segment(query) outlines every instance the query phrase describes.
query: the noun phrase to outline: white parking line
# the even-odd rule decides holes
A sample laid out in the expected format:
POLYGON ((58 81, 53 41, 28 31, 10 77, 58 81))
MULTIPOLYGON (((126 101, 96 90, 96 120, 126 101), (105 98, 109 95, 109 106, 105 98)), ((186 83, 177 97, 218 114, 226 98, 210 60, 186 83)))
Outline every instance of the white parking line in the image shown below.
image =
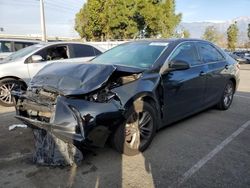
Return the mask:
POLYGON ((250 99, 250 97, 239 95, 235 94, 234 96, 243 98, 250 99))
POLYGON ((211 159, 218 153, 226 146, 236 137, 247 128, 250 124, 250 120, 249 120, 240 127, 233 133, 222 142, 218 145, 209 153, 199 161, 187 171, 179 178, 178 178, 176 182, 175 182, 170 186, 168 187, 178 187, 186 181, 202 167, 211 159))

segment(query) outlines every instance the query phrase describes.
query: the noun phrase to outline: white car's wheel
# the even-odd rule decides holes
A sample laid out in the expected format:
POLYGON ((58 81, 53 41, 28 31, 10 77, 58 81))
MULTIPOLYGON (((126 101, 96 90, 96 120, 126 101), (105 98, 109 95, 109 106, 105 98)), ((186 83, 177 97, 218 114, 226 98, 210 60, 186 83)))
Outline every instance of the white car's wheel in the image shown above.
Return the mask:
POLYGON ((11 93, 12 90, 15 89, 21 90, 22 89, 26 89, 24 83, 11 78, 6 78, 8 79, 4 79, 0 80, 0 105, 7 107, 15 106, 14 105, 14 101, 12 96, 11 93))

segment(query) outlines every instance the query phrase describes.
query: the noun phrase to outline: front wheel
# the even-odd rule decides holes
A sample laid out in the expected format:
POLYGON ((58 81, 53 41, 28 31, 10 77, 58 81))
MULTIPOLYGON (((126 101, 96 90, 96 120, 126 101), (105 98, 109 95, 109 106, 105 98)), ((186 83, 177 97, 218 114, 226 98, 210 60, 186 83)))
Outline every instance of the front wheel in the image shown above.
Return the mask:
POLYGON ((235 91, 235 88, 234 83, 230 80, 229 80, 226 85, 224 90, 223 95, 218 104, 217 103, 217 107, 221 110, 227 110, 230 106, 233 100, 233 96, 235 91))
POLYGON ((13 98, 11 94, 11 91, 14 89, 21 90, 25 90, 26 88, 24 83, 17 80, 10 78, 6 78, 8 79, 4 79, 0 80, 0 105, 7 107, 9 107, 14 106, 14 102, 13 98))
POLYGON ((123 153, 126 155, 130 155, 130 156, 138 154, 140 152, 144 151, 150 144, 155 134, 156 130, 156 118, 155 111, 151 104, 142 101, 138 101, 128 110, 128 114, 127 118, 124 123, 119 126, 114 134, 113 139, 113 145, 116 150, 121 153, 123 153))

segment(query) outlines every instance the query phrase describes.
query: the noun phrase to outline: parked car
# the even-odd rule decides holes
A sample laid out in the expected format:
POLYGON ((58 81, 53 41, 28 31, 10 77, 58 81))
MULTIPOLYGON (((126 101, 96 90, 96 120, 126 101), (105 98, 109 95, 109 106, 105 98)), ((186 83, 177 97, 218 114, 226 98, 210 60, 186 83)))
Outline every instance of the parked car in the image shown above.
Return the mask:
POLYGON ((28 83, 33 76, 42 68, 46 65, 50 63, 61 61, 70 63, 74 61, 87 61, 100 54, 104 51, 102 48, 93 45, 89 45, 80 43, 66 42, 50 42, 48 43, 42 43, 34 45, 28 47, 18 51, 12 54, 0 62, 0 105, 5 106, 13 106, 14 104, 10 93, 13 88, 20 89, 26 89, 28 83))
POLYGON ((232 53, 240 57, 244 58, 246 52, 244 51, 235 51, 232 53))
POLYGON ((244 57, 244 59, 246 60, 245 64, 246 63, 250 64, 250 53, 246 53, 244 57))
POLYGON ((0 60, 4 59, 12 53, 24 48, 32 45, 35 44, 39 43, 39 41, 33 40, 28 40, 12 39, 0 39, 0 60))
POLYGON ((157 130, 165 126, 215 105, 222 110, 227 110, 232 103, 234 94, 239 82, 239 72, 238 63, 215 45, 207 41, 191 39, 174 39, 172 40, 152 40, 129 42, 114 48, 93 59, 90 63, 81 64, 75 63, 57 63, 51 64, 42 69, 31 81, 28 90, 24 93, 13 93, 16 100, 16 117, 32 128, 46 131, 67 143, 71 143, 78 147, 103 146, 109 139, 116 150, 127 155, 133 155, 145 150, 150 144, 157 130))
POLYGON ((227 55, 229 55, 233 58, 240 64, 242 64, 247 63, 247 59, 241 57, 235 54, 230 52, 225 52, 229 54, 227 55))

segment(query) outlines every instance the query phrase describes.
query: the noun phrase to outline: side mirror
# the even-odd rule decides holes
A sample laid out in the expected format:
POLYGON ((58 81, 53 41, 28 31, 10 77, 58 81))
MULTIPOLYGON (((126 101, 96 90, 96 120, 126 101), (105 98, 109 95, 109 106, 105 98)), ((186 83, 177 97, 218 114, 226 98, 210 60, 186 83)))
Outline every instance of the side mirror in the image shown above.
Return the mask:
POLYGON ((175 61, 170 61, 169 65, 169 69, 172 70, 185 70, 190 68, 190 66, 188 62, 181 60, 173 60, 175 61))
POLYGON ((43 60, 42 56, 38 55, 34 55, 31 57, 32 61, 32 62, 36 63, 42 61, 43 60))

